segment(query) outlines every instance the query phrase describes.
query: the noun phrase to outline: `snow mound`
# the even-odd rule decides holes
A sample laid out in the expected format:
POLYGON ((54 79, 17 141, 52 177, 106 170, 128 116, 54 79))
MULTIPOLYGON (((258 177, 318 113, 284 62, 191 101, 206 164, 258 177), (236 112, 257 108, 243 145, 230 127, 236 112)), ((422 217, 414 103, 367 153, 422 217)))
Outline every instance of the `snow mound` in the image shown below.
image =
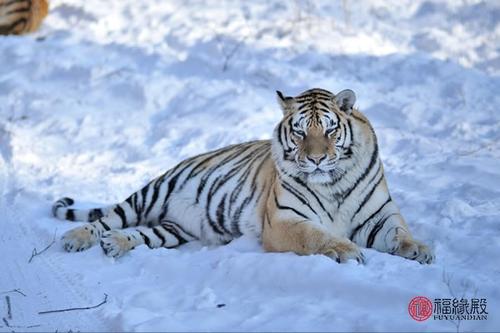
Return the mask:
POLYGON ((255 1, 249 2, 213 1, 109 0, 52 0, 50 15, 36 36, 0 38, 0 208, 4 230, 0 234, 3 272, 0 276, 0 293, 19 288, 25 295, 9 292, 12 305, 11 329, 0 322, 0 330, 87 331, 415 331, 498 330, 500 319, 494 312, 500 305, 498 254, 500 250, 500 76, 500 4, 486 1, 402 1, 389 5, 384 1, 255 1), (138 248, 117 261, 105 257, 99 248, 72 254, 64 253, 58 242, 28 263, 34 247, 40 251, 54 239, 78 224, 58 221, 49 216, 52 200, 68 194, 84 204, 108 204, 120 200, 185 157, 234 143, 269 137, 280 116, 273 93, 277 89, 292 95, 314 86, 336 91, 350 87, 358 94, 358 105, 375 126, 391 192, 416 237, 434 247, 438 263, 427 266, 366 249, 367 265, 338 264, 325 257, 264 253, 255 239, 241 238, 224 247, 205 248, 195 242, 174 250, 138 248), (408 303, 412 297, 449 298, 455 295, 488 299, 489 320, 453 322, 442 320, 415 321, 407 314, 408 303), (94 310, 38 315, 39 311, 98 304, 107 293, 109 302, 94 310))

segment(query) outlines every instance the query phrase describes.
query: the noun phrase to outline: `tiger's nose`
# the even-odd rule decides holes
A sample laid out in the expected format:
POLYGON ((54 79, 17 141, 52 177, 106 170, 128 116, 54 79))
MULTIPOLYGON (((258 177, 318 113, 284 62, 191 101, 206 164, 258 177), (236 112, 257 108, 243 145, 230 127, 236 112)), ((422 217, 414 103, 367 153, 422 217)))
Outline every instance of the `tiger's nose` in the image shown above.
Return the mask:
POLYGON ((327 158, 327 154, 322 154, 324 155, 309 155, 308 154, 307 159, 317 165, 320 165, 321 162, 327 158))

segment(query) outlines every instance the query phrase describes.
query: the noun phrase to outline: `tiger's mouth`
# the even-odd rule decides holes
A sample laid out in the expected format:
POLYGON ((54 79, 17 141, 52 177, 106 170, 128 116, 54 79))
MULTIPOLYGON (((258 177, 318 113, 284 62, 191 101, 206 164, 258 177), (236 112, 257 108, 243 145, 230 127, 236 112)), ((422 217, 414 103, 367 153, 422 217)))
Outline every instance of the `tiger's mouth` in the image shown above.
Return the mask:
POLYGON ((326 170, 318 167, 313 170, 307 171, 302 171, 302 175, 306 178, 308 182, 315 183, 329 183, 340 180, 345 174, 345 170, 344 170, 336 166, 326 170))
POLYGON ((300 171, 306 174, 311 175, 320 175, 325 174, 330 172, 330 170, 328 170, 319 166, 308 166, 302 167, 304 166, 299 166, 300 171))
POLYGON ((297 164, 301 172, 313 175, 317 175, 326 173, 330 173, 332 171, 336 169, 336 161, 330 161, 326 163, 318 165, 314 165, 306 162, 298 161, 297 164))

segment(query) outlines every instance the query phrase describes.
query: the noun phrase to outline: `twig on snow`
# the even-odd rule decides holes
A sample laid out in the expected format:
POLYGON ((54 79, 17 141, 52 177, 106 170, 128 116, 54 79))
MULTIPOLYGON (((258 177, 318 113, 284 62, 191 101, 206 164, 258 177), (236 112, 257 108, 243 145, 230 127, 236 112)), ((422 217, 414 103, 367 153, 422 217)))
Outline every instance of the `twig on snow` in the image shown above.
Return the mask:
POLYGON ((55 310, 44 311, 38 312, 38 314, 42 314, 55 313, 71 311, 82 310, 87 310, 97 308, 101 306, 107 302, 108 295, 106 294, 104 294, 104 300, 100 303, 96 305, 92 306, 84 307, 80 307, 70 308, 55 310))
POLYGON ((459 151, 458 154, 459 157, 464 157, 474 155, 479 152, 486 149, 487 150, 491 150, 491 148, 493 148, 499 143, 495 140, 487 143, 485 143, 478 147, 477 148, 466 151, 459 151))
POLYGON ((247 36, 245 36, 241 39, 236 41, 233 45, 229 45, 225 42, 220 34, 218 34, 215 38, 216 40, 223 57, 223 62, 222 71, 225 72, 229 67, 231 60, 236 54, 247 38, 247 36))
POLYGON ((7 306, 7 317, 10 321, 12 318, 12 310, 11 305, 10 298, 7 294, 5 297, 5 298, 7 306))
POLYGON ((11 290, 2 292, 0 292, 0 294, 14 293, 18 293, 25 297, 28 296, 21 291, 21 290, 16 288, 16 289, 11 290))
MULTIPOLYGON (((442 280, 443 282, 447 287, 450 294, 453 298, 456 298, 455 293, 452 287, 452 278, 450 274, 447 274, 443 269, 443 273, 442 280)), ((448 320, 455 328, 457 333, 460 332, 461 320, 459 319, 456 321, 452 320, 448 320)))
MULTIPOLYGON (((2 317, 2 320, 6 327, 13 329, 15 328, 20 329, 24 329, 40 327, 42 325, 38 324, 30 325, 26 326, 16 325, 11 325, 8 321, 13 319, 12 312, 12 307, 11 303, 10 296, 6 295, 5 297, 7 308, 7 313, 6 317, 2 317)), ((18 289, 14 289, 14 290, 4 292, 0 292, 0 294, 10 293, 14 293, 15 292, 20 294, 26 297, 26 295, 18 289)), ((1 329, 5 326, 0 326, 1 329)))
POLYGON ((55 231, 52 242, 48 245, 42 250, 39 253, 36 248, 33 249, 32 254, 29 260, 28 259, 28 263, 31 263, 34 257, 35 257, 43 253, 48 250, 51 246, 55 244, 56 240, 56 233, 55 231))
MULTIPOLYGON (((466 281, 462 281, 461 285, 462 289, 462 292, 460 296, 456 293, 452 285, 452 275, 443 270, 443 274, 442 279, 443 283, 447 286, 449 294, 456 299, 463 299, 468 294, 472 292, 472 296, 476 298, 477 292, 476 288, 473 289, 473 285, 466 281)), ((452 320, 447 320, 454 325, 457 333, 460 332, 462 319, 458 318, 456 321, 452 320)))
MULTIPOLYGON (((14 325, 10 325, 10 323, 4 318, 2 318, 3 322, 5 323, 6 327, 14 329, 13 328, 23 329, 32 328, 40 327, 42 325, 38 324, 30 325, 26 326, 14 325)), ((4 326, 0 326, 1 329, 4 326)), ((12 332, 14 332, 13 330, 12 332)))

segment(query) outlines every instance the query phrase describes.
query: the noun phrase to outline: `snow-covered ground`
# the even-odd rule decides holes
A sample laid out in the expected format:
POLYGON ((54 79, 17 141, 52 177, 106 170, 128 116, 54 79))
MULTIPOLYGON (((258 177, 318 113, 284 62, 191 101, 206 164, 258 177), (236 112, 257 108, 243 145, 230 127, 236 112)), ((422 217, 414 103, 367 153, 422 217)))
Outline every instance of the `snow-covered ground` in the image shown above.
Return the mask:
POLYGON ((194 330, 269 331, 489 331, 500 329, 500 19, 499 1, 348 1, 266 1, 52 0, 51 11, 40 32, 28 37, 1 37, 0 42, 0 310, 0 331, 194 330), (377 132, 390 188, 416 236, 436 249, 437 263, 428 266, 366 249, 367 265, 338 264, 323 256, 300 257, 292 254, 265 254, 255 239, 241 238, 223 247, 206 248, 195 243, 173 250, 140 247, 116 261, 104 256, 99 246, 82 253, 64 253, 59 242, 28 263, 34 247, 39 251, 76 224, 56 220, 49 215, 52 200, 68 194, 84 204, 106 204, 118 201, 187 156, 246 140, 268 138, 280 117, 273 92, 278 89, 292 95, 314 86, 335 91, 350 87, 357 92, 359 108, 370 118, 377 132), (455 296, 487 298, 489 320, 453 322, 442 320, 413 321, 406 310, 411 297, 448 298, 455 296), (93 310, 38 315, 38 311, 95 305, 101 301, 107 293, 107 303, 93 310), (10 297, 12 318, 7 317, 6 295, 10 297), (26 297, 17 292, 3 293, 18 288, 26 297))

